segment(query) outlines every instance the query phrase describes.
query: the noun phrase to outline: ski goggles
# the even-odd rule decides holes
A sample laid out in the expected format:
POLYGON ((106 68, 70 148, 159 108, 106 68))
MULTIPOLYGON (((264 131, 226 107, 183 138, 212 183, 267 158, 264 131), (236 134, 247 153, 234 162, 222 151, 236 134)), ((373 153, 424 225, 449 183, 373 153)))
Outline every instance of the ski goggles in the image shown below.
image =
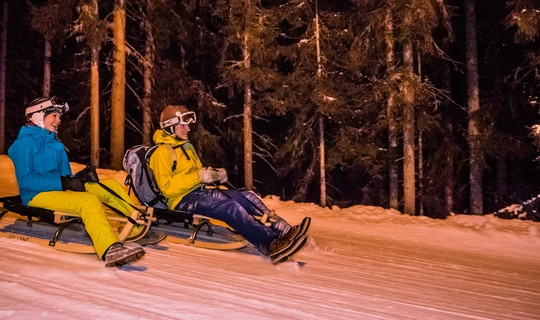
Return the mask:
POLYGON ((182 113, 178 110, 175 114, 176 117, 164 121, 159 124, 161 124, 161 128, 167 128, 165 127, 175 126, 179 124, 183 124, 185 125, 196 122, 196 116, 195 112, 191 111, 185 112, 186 113, 182 113))
POLYGON ((43 112, 48 114, 50 113, 57 112, 61 114, 62 115, 69 110, 69 107, 67 103, 58 103, 56 102, 54 97, 50 99, 33 106, 27 107, 25 111, 25 115, 27 116, 33 113, 39 112, 43 112))

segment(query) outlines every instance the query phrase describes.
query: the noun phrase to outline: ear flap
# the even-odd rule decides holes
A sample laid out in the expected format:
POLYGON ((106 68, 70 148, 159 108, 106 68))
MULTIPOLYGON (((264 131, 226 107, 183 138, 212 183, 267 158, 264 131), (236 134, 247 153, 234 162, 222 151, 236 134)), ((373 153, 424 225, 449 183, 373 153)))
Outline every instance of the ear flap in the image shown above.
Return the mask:
POLYGON ((32 114, 29 119, 32 123, 39 127, 44 128, 44 120, 43 122, 44 117, 44 113, 42 112, 36 112, 32 114))
POLYGON ((175 134, 174 133, 174 128, 176 127, 172 126, 167 127, 163 128, 163 131, 168 134, 171 135, 175 134))

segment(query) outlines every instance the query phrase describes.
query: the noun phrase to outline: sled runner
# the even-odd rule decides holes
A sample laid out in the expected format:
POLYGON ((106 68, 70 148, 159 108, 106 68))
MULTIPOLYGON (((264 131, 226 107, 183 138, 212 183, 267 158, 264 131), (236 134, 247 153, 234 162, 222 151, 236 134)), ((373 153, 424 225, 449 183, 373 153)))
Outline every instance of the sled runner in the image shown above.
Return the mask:
POLYGON ((178 211, 160 208, 148 207, 147 210, 152 213, 156 220, 151 229, 168 233, 168 242, 209 249, 220 250, 232 250, 241 249, 250 243, 239 235, 234 233, 226 224, 221 221, 195 214, 193 215, 178 211))
MULTIPOLYGON (((36 243, 42 245, 53 247, 58 250, 79 253, 95 253, 94 249, 89 240, 85 242, 86 233, 82 224, 82 219, 72 213, 54 211, 42 208, 32 207, 23 205, 19 196, 8 197, 0 198, 0 221, 9 212, 17 213, 20 216, 11 224, 0 229, 0 235, 1 237, 36 243), (73 235, 67 242, 59 238, 64 234, 66 230, 73 235), (50 239, 46 239, 48 233, 50 237, 51 226, 57 228, 50 239), (78 231, 75 226, 79 226, 78 231)), ((147 212, 143 210, 134 210, 131 217, 108 217, 110 221, 115 221, 126 224, 120 229, 118 237, 121 242, 129 242, 136 241, 144 237, 149 230, 151 223, 156 219, 152 216, 152 212, 147 212), (138 234, 132 235, 131 233, 135 225, 143 226, 138 234)))

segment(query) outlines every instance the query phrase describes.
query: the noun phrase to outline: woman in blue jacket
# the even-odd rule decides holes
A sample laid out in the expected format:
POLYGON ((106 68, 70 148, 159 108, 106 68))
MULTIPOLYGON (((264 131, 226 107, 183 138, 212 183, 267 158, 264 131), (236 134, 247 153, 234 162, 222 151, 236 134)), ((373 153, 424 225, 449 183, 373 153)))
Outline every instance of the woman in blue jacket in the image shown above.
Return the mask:
MULTIPOLYGON (((73 213, 80 216, 91 239, 97 254, 105 262, 107 267, 118 266, 139 260, 144 255, 144 251, 141 247, 129 248, 122 245, 108 221, 101 201, 114 202, 114 206, 129 214, 133 211, 129 206, 100 188, 94 183, 85 183, 80 179, 72 176, 71 169, 64 144, 57 139, 56 133, 61 121, 61 117, 69 108, 67 103, 60 104, 53 98, 40 98, 31 102, 26 109, 27 122, 20 130, 18 137, 9 149, 8 153, 14 165, 21 199, 24 205, 45 208, 51 210, 73 213)), ((121 195, 126 194, 117 181, 111 180, 102 182, 121 195)))

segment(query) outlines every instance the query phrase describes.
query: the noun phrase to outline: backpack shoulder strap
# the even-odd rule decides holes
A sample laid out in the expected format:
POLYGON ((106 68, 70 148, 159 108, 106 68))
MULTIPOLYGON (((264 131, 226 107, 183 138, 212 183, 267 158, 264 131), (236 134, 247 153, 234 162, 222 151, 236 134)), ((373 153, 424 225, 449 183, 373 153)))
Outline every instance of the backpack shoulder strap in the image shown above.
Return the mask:
POLYGON ((149 162, 150 157, 158 146, 165 146, 169 151, 173 162, 172 166, 171 171, 175 171, 177 164, 177 157, 173 147, 169 144, 164 143, 160 143, 149 149, 146 155, 146 161, 149 162))

